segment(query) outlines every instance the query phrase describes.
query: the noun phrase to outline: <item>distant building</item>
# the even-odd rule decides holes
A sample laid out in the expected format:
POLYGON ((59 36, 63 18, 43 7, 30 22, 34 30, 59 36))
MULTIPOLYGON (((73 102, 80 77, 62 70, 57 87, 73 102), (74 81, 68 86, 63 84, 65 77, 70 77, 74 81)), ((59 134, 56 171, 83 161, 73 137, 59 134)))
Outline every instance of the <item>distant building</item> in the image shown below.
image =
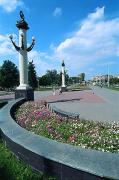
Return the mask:
MULTIPOLYGON (((108 81, 108 75, 106 74, 107 75, 96 76, 92 77, 92 81, 95 82, 104 82, 108 81)), ((109 79, 114 78, 116 76, 109 75, 109 79)), ((119 78, 119 75, 118 76, 119 78)))
POLYGON ((117 78, 119 79, 119 74, 112 77, 117 78))

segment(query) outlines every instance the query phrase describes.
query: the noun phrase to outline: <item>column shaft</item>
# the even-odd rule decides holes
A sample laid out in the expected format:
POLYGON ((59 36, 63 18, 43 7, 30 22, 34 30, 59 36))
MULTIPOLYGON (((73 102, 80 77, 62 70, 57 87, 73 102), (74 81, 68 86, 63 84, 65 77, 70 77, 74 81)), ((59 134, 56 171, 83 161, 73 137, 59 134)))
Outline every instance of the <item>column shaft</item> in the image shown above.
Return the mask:
POLYGON ((23 46, 24 46, 22 50, 22 48, 20 48, 19 57, 19 65, 20 81, 20 86, 18 86, 24 88, 28 87, 28 61, 26 48, 27 48, 26 34, 26 30, 24 29, 20 29, 19 32, 19 47, 21 47, 22 47, 22 36, 20 35, 23 35, 23 46))
POLYGON ((63 65, 62 68, 62 87, 65 87, 65 69, 63 65))

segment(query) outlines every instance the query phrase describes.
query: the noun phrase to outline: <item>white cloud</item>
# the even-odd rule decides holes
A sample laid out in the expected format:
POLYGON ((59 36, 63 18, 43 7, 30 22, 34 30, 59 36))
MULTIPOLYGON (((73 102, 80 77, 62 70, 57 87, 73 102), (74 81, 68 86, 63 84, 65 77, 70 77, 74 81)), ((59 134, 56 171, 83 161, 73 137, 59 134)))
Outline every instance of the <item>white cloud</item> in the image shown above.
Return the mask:
MULTIPOLYGON (((97 68, 103 69, 104 64, 108 64, 112 63, 114 66, 116 59, 117 61, 117 56, 119 56, 119 18, 107 19, 105 17, 104 11, 104 7, 100 8, 96 8, 95 12, 91 13, 81 22, 80 21, 80 25, 74 33, 68 38, 67 38, 57 46, 56 46, 52 43, 49 48, 50 54, 44 52, 33 50, 29 53, 28 52, 29 58, 29 60, 33 60, 35 64, 38 75, 45 74, 46 70, 51 69, 60 69, 60 62, 64 59, 67 68, 70 75, 76 75, 82 72, 93 73, 91 72, 96 71, 97 68)), ((16 53, 7 36, 0 35, 0 55, 5 53, 10 54, 12 55, 16 53)))
POLYGON ((54 18, 55 17, 58 17, 62 15, 62 8, 60 7, 56 7, 53 13, 54 18))
POLYGON ((104 7, 100 8, 97 8, 95 12, 88 15, 87 18, 80 23, 80 27, 78 29, 72 36, 72 37, 65 39, 65 41, 61 42, 55 49, 55 56, 60 59, 64 59, 66 63, 72 71, 80 71, 81 68, 83 68, 92 63, 101 62, 105 59, 112 58, 116 57, 118 53, 117 51, 119 48, 119 18, 109 20, 105 19, 104 14, 104 7))
MULTIPOLYGON (((10 41, 9 37, 7 36, 9 35, 0 35, 0 56, 7 55, 16 55, 16 52, 11 42, 10 41)), ((13 35, 13 36, 16 40, 16 35, 14 34, 13 35)))
POLYGON ((46 70, 53 69, 54 69, 54 64, 50 62, 53 60, 51 56, 49 56, 46 52, 42 52, 34 50, 32 50, 28 55, 29 62, 30 61, 34 60, 33 61, 34 65, 35 63, 36 70, 38 74, 38 75, 42 75, 46 73, 46 70))
POLYGON ((97 7, 95 12, 94 13, 90 13, 88 16, 88 19, 92 21, 95 21, 96 19, 96 21, 101 19, 101 21, 104 16, 104 9, 105 7, 100 8, 98 7, 97 7))
MULTIPOLYGON (((54 69, 54 63, 51 63, 52 59, 53 60, 52 56, 49 56, 46 52, 42 52, 34 50, 32 50, 32 51, 28 53, 28 58, 30 62, 32 59, 35 65, 38 75, 41 75, 46 73, 46 70, 50 69, 54 69)), ((13 59, 15 60, 16 58, 16 63, 18 66, 18 52, 16 51, 9 38, 9 35, 1 35, 0 33, 0 57, 5 58, 9 58, 7 59, 14 57, 13 59)), ((16 34, 13 34, 13 38, 15 42, 16 40, 17 42, 18 38, 16 34)), ((17 44, 19 42, 15 43, 17 44)))
POLYGON ((24 4, 23 1, 19 0, 10 0, 12 1, 6 0, 0 0, 0 6, 7 12, 11 12, 15 10, 18 6, 22 6, 24 4))

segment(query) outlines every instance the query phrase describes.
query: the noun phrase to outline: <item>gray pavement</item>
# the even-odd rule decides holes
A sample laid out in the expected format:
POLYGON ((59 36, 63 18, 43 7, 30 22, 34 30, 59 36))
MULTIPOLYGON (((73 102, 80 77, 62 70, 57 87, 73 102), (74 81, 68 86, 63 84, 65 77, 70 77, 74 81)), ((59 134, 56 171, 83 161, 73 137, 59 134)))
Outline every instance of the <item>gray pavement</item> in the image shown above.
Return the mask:
MULTIPOLYGON (((71 112, 75 112, 80 113, 80 118, 83 118, 88 120, 92 120, 106 122, 115 122, 119 123, 119 91, 115 91, 107 89, 94 86, 95 87, 90 87, 93 89, 81 92, 70 92, 62 93, 61 95, 57 94, 56 93, 56 97, 54 96, 52 91, 35 91, 35 100, 42 99, 49 99, 53 100, 58 98, 60 99, 64 99, 68 100, 68 98, 71 99, 76 99, 77 96, 77 100, 63 102, 59 102, 51 103, 52 106, 55 106, 60 109, 64 111, 71 112), (94 96, 92 96, 93 94, 94 92, 94 96), (81 98, 82 96, 82 100, 81 98)), ((0 100, 7 99, 12 99, 14 98, 14 94, 11 94, 7 95, 2 95, 0 96, 0 100)))
POLYGON ((35 91, 34 95, 34 99, 37 99, 42 97, 46 97, 53 94, 53 92, 51 91, 35 91))
MULTIPOLYGON (((115 91, 103 88, 97 87, 92 87, 92 92, 100 97, 105 101, 101 103, 80 101, 72 101, 64 102, 52 103, 51 105, 56 107, 64 111, 71 112, 76 112, 80 113, 80 118, 83 118, 88 120, 92 120, 106 122, 115 122, 119 123, 119 91, 115 91)), ((91 92, 90 90, 89 92, 91 92)))

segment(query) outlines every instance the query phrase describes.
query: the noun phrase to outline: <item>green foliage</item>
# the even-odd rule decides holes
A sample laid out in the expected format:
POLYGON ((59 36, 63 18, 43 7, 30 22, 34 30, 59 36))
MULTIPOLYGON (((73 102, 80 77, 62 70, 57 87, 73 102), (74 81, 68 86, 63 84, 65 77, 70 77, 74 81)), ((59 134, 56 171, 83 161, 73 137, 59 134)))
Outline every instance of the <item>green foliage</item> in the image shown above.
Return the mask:
POLYGON ((79 83, 79 77, 70 77, 69 80, 69 84, 72 84, 79 83))
POLYGON ((85 80, 85 73, 81 73, 79 76, 80 83, 81 82, 85 80))
POLYGON ((0 68, 0 87, 4 88, 2 89, 9 88, 7 89, 12 88, 13 88, 18 85, 19 73, 17 68, 15 64, 9 60, 5 60, 3 64, 0 68))
POLYGON ((28 81, 30 86, 34 89, 38 86, 38 83, 35 69, 35 64, 34 66, 33 61, 31 61, 30 63, 29 61, 28 72, 28 81))
POLYGON ((54 88, 50 87, 41 87, 40 86, 39 91, 50 91, 54 88))
POLYGON ((40 173, 37 172, 31 169, 31 167, 29 166, 17 159, 16 158, 11 151, 6 148, 5 147, 1 140, 0 141, 0 179, 3 180, 1 179, 9 180, 7 179, 12 180, 33 180, 31 179, 36 180, 52 180, 56 178, 49 177, 40 173))
POLYGON ((51 79, 50 80, 51 85, 52 84, 56 84, 57 75, 57 71, 55 70, 47 70, 46 74, 47 78, 51 79))
POLYGON ((92 89, 89 87, 89 86, 77 83, 78 84, 74 84, 68 87, 68 90, 77 91, 90 90, 92 89))
POLYGON ((46 86, 51 85, 51 80, 45 75, 41 76, 43 77, 39 77, 39 85, 42 86, 46 86))
POLYGON ((110 78, 109 81, 109 83, 113 85, 114 84, 118 84, 119 82, 119 78, 115 77, 114 78, 110 78))
POLYGON ((119 91, 119 87, 115 87, 111 86, 113 87, 105 87, 111 90, 119 91))
MULTIPOLYGON (((62 78, 62 76, 60 72, 58 75, 57 70, 53 69, 55 70, 47 70, 46 74, 39 78, 39 85, 42 86, 52 86, 50 85, 55 86, 53 85, 57 86, 55 85, 61 86, 62 78)), ((67 75, 69 74, 65 74, 65 76, 66 84, 67 84, 69 76, 67 75)))

